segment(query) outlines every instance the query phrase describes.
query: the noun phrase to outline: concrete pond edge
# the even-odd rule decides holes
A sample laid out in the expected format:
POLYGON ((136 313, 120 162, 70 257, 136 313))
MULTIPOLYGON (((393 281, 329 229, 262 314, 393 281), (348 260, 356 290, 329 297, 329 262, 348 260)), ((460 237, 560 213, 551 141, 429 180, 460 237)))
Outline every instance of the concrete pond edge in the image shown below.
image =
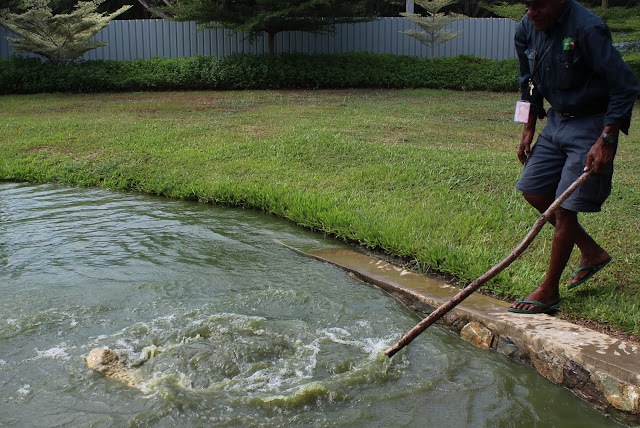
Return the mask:
MULTIPOLYGON (((545 314, 524 315, 507 312, 508 303, 480 294, 473 294, 441 319, 438 324, 458 333, 461 338, 481 348, 494 351, 535 368, 540 374, 553 383, 567 388, 580 398, 592 404, 601 411, 610 413, 634 425, 640 422, 640 345, 615 338, 607 335, 545 314)), ((356 278, 381 288, 413 310, 428 315, 456 294, 459 288, 352 250, 339 248, 304 251, 289 247, 297 252, 334 265, 348 272, 356 278)))

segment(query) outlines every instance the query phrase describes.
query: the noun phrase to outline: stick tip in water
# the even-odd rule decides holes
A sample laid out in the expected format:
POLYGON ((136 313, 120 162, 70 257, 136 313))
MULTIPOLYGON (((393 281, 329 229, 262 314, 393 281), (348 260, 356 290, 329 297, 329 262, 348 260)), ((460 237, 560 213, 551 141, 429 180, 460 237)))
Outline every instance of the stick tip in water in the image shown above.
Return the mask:
POLYGON ((390 358, 394 356, 402 347, 398 347, 397 343, 396 345, 388 349, 384 352, 386 356, 390 358))

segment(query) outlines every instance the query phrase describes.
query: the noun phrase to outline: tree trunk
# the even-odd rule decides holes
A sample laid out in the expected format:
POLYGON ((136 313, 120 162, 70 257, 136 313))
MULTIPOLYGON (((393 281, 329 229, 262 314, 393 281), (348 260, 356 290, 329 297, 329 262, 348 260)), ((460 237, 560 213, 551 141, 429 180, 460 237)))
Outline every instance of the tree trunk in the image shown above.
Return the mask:
POLYGON ((608 8, 609 6, 609 1, 607 0, 602 0, 601 4, 602 8, 608 8))
POLYGON ((406 8, 405 12, 408 13, 414 13, 414 2, 409 0, 407 0, 406 3, 406 8))
MULTIPOLYGON (((144 8, 146 10, 152 14, 164 19, 172 19, 173 15, 172 14, 159 11, 155 10, 149 3, 147 0, 138 0, 138 1, 144 8)), ((170 6, 170 3, 167 1, 165 1, 166 4, 170 6)))

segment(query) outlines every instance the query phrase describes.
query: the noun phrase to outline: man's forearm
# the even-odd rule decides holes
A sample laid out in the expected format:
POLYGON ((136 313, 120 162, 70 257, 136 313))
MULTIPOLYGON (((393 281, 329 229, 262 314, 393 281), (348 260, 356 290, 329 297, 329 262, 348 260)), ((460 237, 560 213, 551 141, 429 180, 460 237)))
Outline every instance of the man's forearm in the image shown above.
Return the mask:
POLYGON ((617 133, 620 131, 622 124, 622 122, 620 122, 613 124, 604 126, 603 131, 605 133, 617 133))
POLYGON ((527 123, 524 124, 523 135, 531 135, 532 138, 535 131, 537 120, 538 118, 537 113, 532 110, 529 113, 528 119, 527 123))

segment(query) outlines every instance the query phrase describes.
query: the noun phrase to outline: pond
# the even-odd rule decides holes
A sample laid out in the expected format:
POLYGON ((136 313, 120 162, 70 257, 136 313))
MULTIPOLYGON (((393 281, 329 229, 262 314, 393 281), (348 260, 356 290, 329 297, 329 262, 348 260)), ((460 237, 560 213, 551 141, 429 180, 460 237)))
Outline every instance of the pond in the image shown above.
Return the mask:
POLYGON ((345 245, 260 212, 102 190, 0 182, 0 358, 0 426, 266 426, 421 427, 447 425, 454 427, 566 426, 597 427, 618 425, 566 390, 551 384, 532 369, 493 352, 481 350, 434 326, 391 360, 382 353, 420 320, 417 315, 379 289, 356 280, 334 266, 305 257, 275 244, 276 239, 303 249, 338 247, 345 245), (135 388, 87 369, 85 360, 91 348, 108 347, 118 352, 135 373, 135 388))

